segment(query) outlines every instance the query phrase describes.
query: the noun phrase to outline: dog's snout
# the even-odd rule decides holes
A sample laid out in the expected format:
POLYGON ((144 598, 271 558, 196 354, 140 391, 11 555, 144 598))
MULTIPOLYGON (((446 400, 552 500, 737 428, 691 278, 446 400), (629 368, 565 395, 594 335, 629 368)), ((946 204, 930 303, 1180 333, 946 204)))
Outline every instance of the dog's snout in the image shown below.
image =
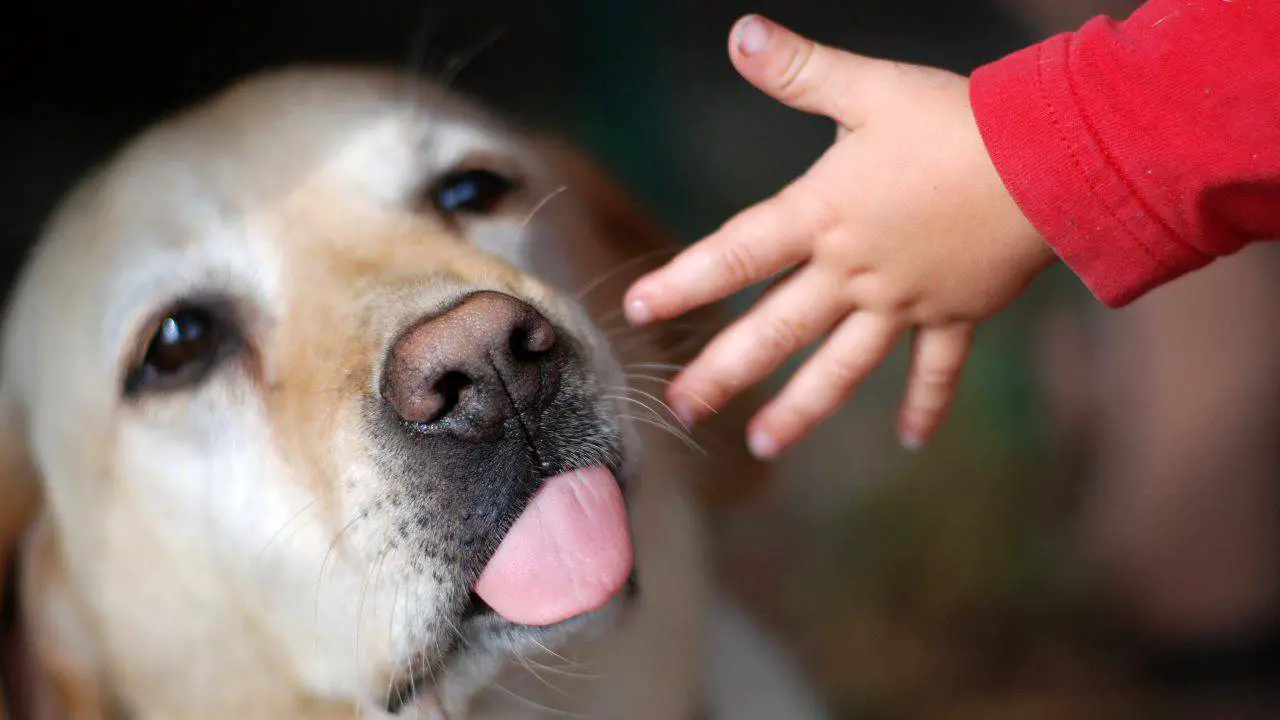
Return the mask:
POLYGON ((512 296, 498 292, 484 291, 470 294, 444 312, 418 322, 392 347, 383 389, 385 399, 400 418, 423 428, 467 435, 499 427, 509 418, 523 418, 540 410, 555 391, 559 381, 558 342, 553 324, 532 306, 512 296))

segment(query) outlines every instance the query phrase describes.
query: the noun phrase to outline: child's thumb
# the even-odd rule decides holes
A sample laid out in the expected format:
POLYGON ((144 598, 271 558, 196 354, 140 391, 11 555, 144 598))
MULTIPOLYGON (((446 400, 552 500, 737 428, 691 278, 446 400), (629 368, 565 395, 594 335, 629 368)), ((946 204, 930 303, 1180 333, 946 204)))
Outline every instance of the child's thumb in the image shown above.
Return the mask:
POLYGON ((855 96, 860 83, 877 70, 882 62, 816 43, 758 15, 750 15, 743 18, 735 25, 730 37, 729 50, 734 65, 747 80, 779 101, 802 111, 828 116, 848 126, 859 125, 862 119, 855 96))

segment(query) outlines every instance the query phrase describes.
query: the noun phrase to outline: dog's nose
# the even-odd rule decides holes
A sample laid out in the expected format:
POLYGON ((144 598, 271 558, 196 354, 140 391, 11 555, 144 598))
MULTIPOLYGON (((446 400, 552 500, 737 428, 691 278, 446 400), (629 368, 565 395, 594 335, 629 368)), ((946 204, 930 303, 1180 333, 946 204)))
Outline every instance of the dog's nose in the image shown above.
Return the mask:
POLYGON ((559 383, 558 347, 556 333, 550 321, 530 305, 502 292, 482 291, 467 296, 443 313, 424 319, 411 329, 391 348, 384 384, 384 397, 400 418, 421 428, 462 436, 486 435, 512 417, 525 419, 541 410, 555 393, 559 383))

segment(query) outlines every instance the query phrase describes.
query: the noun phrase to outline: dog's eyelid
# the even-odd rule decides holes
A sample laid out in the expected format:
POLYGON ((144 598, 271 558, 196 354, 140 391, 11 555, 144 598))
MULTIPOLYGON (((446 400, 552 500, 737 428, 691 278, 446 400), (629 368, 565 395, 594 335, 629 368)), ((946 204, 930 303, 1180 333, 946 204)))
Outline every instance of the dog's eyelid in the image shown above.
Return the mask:
POLYGON ((448 221, 478 219, 519 212, 530 176, 518 157, 493 149, 482 149, 466 152, 425 179, 416 194, 418 209, 443 216, 448 221))
POLYGON ((498 214, 511 207, 513 198, 522 187, 522 181, 489 168, 452 169, 429 184, 422 204, 429 204, 439 213, 447 217, 486 217, 498 214))
POLYGON ((153 393, 162 393, 190 388, 199 384, 226 359, 245 346, 242 318, 232 302, 224 298, 206 296, 175 300, 151 316, 136 333, 121 387, 126 398, 133 399, 153 393))

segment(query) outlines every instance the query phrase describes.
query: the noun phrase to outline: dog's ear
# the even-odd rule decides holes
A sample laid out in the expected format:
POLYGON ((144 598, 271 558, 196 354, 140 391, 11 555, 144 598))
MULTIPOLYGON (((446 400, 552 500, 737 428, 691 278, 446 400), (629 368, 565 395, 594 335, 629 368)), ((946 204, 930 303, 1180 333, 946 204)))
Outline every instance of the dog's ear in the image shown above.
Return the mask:
POLYGON ((23 534, 35 514, 38 498, 35 468, 29 452, 24 424, 2 379, 0 379, 0 567, 5 571, 0 574, 0 597, 8 597, 10 593, 6 585, 23 534))
POLYGON ((31 452, 25 422, 0 382, 0 570, 0 679, 0 720, 107 717, 103 693, 95 669, 92 645, 87 629, 78 624, 82 616, 66 586, 64 569, 48 517, 41 512, 40 474, 31 452))
MULTIPOLYGON (((682 248, 640 207, 622 185, 587 156, 555 138, 537 137, 531 143, 574 203, 585 210, 594 228, 587 234, 597 246, 572 250, 591 258, 592 277, 579 298, 596 319, 617 338, 613 344, 625 362, 642 364, 629 384, 660 398, 666 389, 662 381, 673 376, 672 369, 687 363, 717 331, 725 326, 728 316, 723 306, 715 305, 695 310, 675 321, 637 330, 616 330, 625 327, 621 317, 622 296, 630 283, 673 257, 682 248)), ((694 438, 708 453, 696 487, 710 510, 726 510, 749 497, 769 480, 770 468, 749 456, 744 440, 749 413, 759 406, 761 400, 750 391, 735 400, 730 406, 695 430, 694 438)))
MULTIPOLYGON (((36 511, 37 499, 36 473, 28 450, 25 429, 4 380, 0 377, 0 671, 12 671, 22 651, 18 627, 16 600, 18 594, 8 584, 16 578, 17 551, 24 534, 36 511)), ((0 683, 0 720, 7 717, 4 683, 0 683)), ((16 676, 5 672, 0 675, 0 680, 7 678, 12 681, 16 676)))

